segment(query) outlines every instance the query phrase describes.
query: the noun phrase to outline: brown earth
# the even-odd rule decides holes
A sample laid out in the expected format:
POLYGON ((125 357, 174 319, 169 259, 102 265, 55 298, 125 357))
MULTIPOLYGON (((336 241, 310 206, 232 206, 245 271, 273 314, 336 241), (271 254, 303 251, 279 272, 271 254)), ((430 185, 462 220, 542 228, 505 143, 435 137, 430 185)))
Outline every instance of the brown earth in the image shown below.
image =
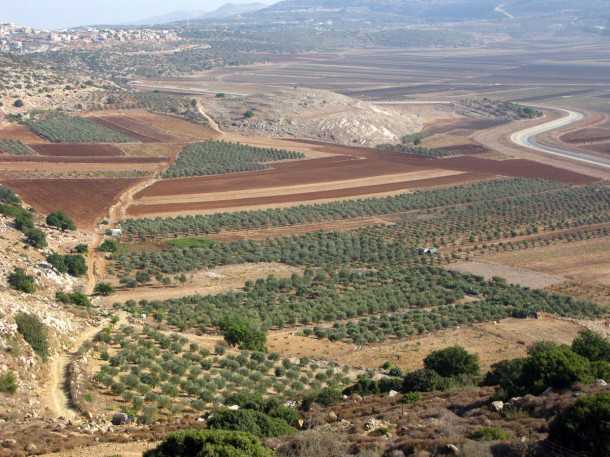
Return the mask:
MULTIPOLYGON (((574 184, 584 184, 594 182, 595 178, 523 159, 500 161, 465 156, 445 159, 428 159, 399 154, 354 149, 349 156, 339 156, 301 161, 295 161, 283 163, 276 163, 272 169, 254 172, 236 173, 217 176, 183 178, 162 180, 139 194, 135 198, 170 195, 191 194, 304 184, 315 182, 329 182, 333 181, 410 172, 432 168, 482 174, 518 177, 546 178, 574 184), (365 158, 354 158, 359 153, 365 158)), ((347 149, 338 147, 330 147, 331 152, 337 149, 347 149)))
POLYGON ((538 272, 527 268, 510 266, 488 261, 470 261, 466 262, 460 262, 448 265, 447 268, 454 271, 482 276, 489 281, 495 276, 503 278, 509 283, 516 284, 526 287, 541 289, 559 284, 566 281, 564 277, 538 272))
POLYGON ((584 128, 580 130, 573 131, 563 135, 559 138, 564 142, 574 144, 585 144, 590 143, 610 141, 610 129, 604 128, 594 127, 592 128, 584 128))
POLYGON ((114 145, 114 146, 120 148, 124 155, 130 157, 175 157, 184 147, 184 143, 123 143, 114 145))
POLYGON ((289 203, 299 204, 305 202, 331 201, 337 199, 368 196, 396 191, 406 191, 414 189, 439 186, 456 185, 484 178, 484 175, 478 175, 465 173, 461 174, 393 183, 314 192, 235 199, 169 204, 148 204, 131 206, 128 211, 128 215, 139 216, 148 214, 173 213, 188 211, 206 211, 222 209, 282 205, 289 203))
POLYGON ((311 224, 294 225, 283 227, 275 227, 256 230, 229 231, 205 236, 210 239, 219 241, 254 240, 263 240, 269 238, 277 238, 285 236, 299 235, 309 233, 320 231, 327 231, 344 232, 358 229, 362 227, 374 225, 391 225, 394 223, 381 217, 364 217, 351 219, 321 223, 311 224))
POLYGON ((0 139, 5 140, 18 140, 24 143, 29 144, 35 144, 48 143, 47 140, 37 135, 25 126, 17 124, 0 124, 0 139))
POLYGON ((485 259, 495 263, 503 264, 518 268, 525 268, 552 275, 557 275, 572 281, 582 283, 592 283, 610 286, 610 239, 606 237, 530 249, 523 251, 507 252, 494 255, 486 256, 485 259))
POLYGON ((506 319, 496 323, 486 323, 442 331, 427 335, 401 340, 391 340, 383 343, 361 346, 343 342, 331 342, 325 339, 319 339, 297 335, 295 329, 270 332, 268 336, 268 347, 270 351, 278 352, 284 357, 308 357, 332 360, 338 363, 360 368, 378 368, 383 362, 388 361, 405 370, 417 369, 423 367, 423 360, 430 352, 450 346, 459 345, 480 357, 482 369, 486 369, 498 361, 525 356, 528 346, 540 340, 546 340, 569 344, 583 327, 581 323, 544 316, 544 319, 506 319))
POLYGON ((104 112, 103 116, 99 112, 85 113, 84 115, 111 128, 121 131, 146 143, 155 142, 172 143, 202 141, 219 137, 221 134, 206 126, 194 123, 172 116, 151 113, 139 110, 131 110, 127 111, 116 111, 104 112))
POLYGON ((104 126, 128 135, 135 139, 145 143, 156 142, 173 142, 177 140, 174 137, 167 135, 151 126, 131 117, 125 116, 111 116, 106 115, 102 116, 92 116, 88 118, 104 126))
POLYGON ((109 144, 64 144, 35 144, 31 146, 36 152, 44 156, 62 156, 81 157, 85 156, 98 157, 110 157, 123 156, 124 154, 120 149, 113 145, 109 144))
POLYGON ((152 173, 159 170, 160 166, 159 163, 151 162, 113 162, 93 163, 89 162, 68 164, 60 162, 6 162, 0 161, 0 175, 14 177, 11 179, 25 179, 37 175, 41 176, 50 175, 59 175, 63 176, 89 174, 93 177, 97 174, 110 173, 134 172, 141 173, 152 173))
POLYGON ((71 217, 80 228, 93 228, 98 218, 103 217, 111 205, 124 192, 140 180, 137 179, 33 179, 31 180, 3 180, 2 183, 12 189, 27 203, 34 207, 38 212, 45 214, 55 211, 62 211, 71 217))
POLYGON ((610 142, 606 142, 608 143, 600 143, 591 145, 587 145, 587 149, 604 154, 610 154, 610 142))
POLYGON ((0 162, 16 162, 57 163, 78 163, 105 164, 146 163, 159 163, 167 161, 167 157, 83 157, 53 156, 18 156, 0 155, 0 162))

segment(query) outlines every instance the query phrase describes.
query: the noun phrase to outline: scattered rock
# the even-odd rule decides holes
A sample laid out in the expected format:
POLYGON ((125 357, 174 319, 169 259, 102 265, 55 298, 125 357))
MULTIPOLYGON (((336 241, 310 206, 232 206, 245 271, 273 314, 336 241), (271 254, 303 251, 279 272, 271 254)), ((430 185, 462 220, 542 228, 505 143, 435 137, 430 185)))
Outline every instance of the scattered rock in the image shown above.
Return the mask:
POLYGON ((503 411, 504 407, 504 402, 502 401, 493 401, 491 404, 491 409, 494 411, 499 413, 503 411))
POLYGON ((227 409, 232 411, 236 411, 240 409, 240 406, 238 405, 229 405, 227 409))
POLYGON ((606 387, 608 386, 608 384, 605 380, 601 379, 597 379, 596 382, 596 384, 597 386, 606 387))
POLYGON ((327 415, 327 421, 330 422, 335 422, 339 419, 338 418, 337 414, 333 411, 331 410, 327 415))
POLYGON ((31 443, 30 443, 26 446, 26 452, 29 454, 33 454, 37 452, 38 450, 37 446, 35 444, 31 443))
POLYGON ((444 448, 445 453, 452 455, 458 455, 461 453, 460 452, 459 448, 455 445, 451 444, 447 444, 444 448))
POLYGON ((16 446, 17 442, 16 440, 12 439, 6 439, 2 441, 2 447, 7 448, 12 448, 16 446))
POLYGON ((398 392, 394 390, 390 390, 388 393, 388 397, 390 398, 394 398, 395 397, 399 394, 398 392))

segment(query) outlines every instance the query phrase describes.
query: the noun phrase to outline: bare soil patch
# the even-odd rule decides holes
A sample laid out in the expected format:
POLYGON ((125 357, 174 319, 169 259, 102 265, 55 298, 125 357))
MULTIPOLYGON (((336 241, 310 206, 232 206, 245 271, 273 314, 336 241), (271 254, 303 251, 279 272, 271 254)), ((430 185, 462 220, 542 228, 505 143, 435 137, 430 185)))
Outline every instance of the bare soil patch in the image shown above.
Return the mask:
POLYGON ((62 211, 74 219, 79 228, 92 228, 100 217, 104 216, 110 207, 125 190, 140 181, 136 179, 32 179, 30 180, 3 180, 1 183, 11 188, 26 202, 34 207, 38 212, 45 214, 55 211, 62 211))
POLYGON ((63 156, 80 157, 84 156, 97 157, 116 157, 125 155, 118 147, 110 144, 36 144, 31 146, 36 152, 44 156, 63 156))
POLYGON ((247 280, 254 280, 272 275, 281 278, 288 278, 294 273, 302 273, 301 269, 278 263, 256 263, 250 264, 229 265, 209 270, 195 272, 189 276, 186 283, 172 287, 139 287, 135 289, 119 290, 106 300, 109 304, 131 300, 164 300, 192 295, 206 295, 217 294, 233 290, 241 289, 247 280))
POLYGON ((585 144, 590 143, 610 141, 610 129, 597 127, 585 128, 570 132, 560 137, 561 141, 572 144, 585 144))
POLYGON ((113 116, 109 115, 102 116, 91 116, 90 119, 104 126, 126 134, 136 139, 145 143, 154 142, 168 142, 177 141, 174 137, 168 135, 135 118, 122 115, 113 116))
POLYGON ((561 343, 570 343, 573 339, 584 327, 576 322, 545 317, 541 319, 508 319, 495 323, 478 324, 468 327, 447 330, 424 336, 361 347, 351 344, 298 336, 296 330, 286 330, 270 333, 268 338, 270 351, 278 352, 284 357, 306 357, 329 359, 339 363, 361 368, 377 368, 387 360, 407 371, 423 367, 423 359, 432 351, 460 344, 467 350, 479 355, 483 369, 489 368, 492 364, 502 360, 526 356, 527 347, 537 341, 546 340, 561 343))
POLYGON ((482 276, 488 280, 496 276, 506 279, 508 283, 521 285, 521 286, 541 289, 564 282, 565 278, 559 276, 547 274, 520 267, 515 267, 487 261, 470 261, 451 264, 447 267, 450 270, 482 276))
POLYGON ((610 238, 598 238, 594 239, 529 249, 524 251, 514 252, 509 252, 488 256, 485 259, 495 263, 499 263, 518 268, 525 268, 552 275, 557 275, 576 282, 601 284, 610 286, 610 238))
POLYGON ((110 164, 114 163, 119 164, 132 163, 159 163, 168 161, 166 157, 80 157, 58 156, 16 156, 0 155, 0 162, 9 162, 54 163, 71 163, 110 164))
POLYGON ((131 157, 162 157, 175 158, 178 153, 181 152, 184 147, 184 143, 122 143, 115 146, 120 148, 124 155, 131 157))
POLYGON ((7 140, 18 140, 24 143, 29 144, 35 144, 48 143, 47 140, 37 135, 25 126, 17 124, 2 124, 0 127, 0 139, 7 140))
POLYGON ((276 227, 257 230, 247 230, 228 232, 223 232, 206 236, 210 239, 221 241, 252 240, 262 240, 270 238, 275 238, 287 236, 298 235, 320 231, 328 231, 345 232, 372 225, 392 225, 394 223, 380 217, 365 217, 339 221, 335 221, 323 223, 311 224, 295 225, 283 227, 276 227))
POLYGON ((329 201, 346 198, 370 196, 397 191, 405 191, 420 188, 459 184, 479 179, 480 175, 466 174, 454 174, 447 176, 385 184, 339 189, 335 190, 248 198, 172 204, 148 204, 131 206, 128 210, 128 214, 135 216, 140 216, 148 214, 171 213, 177 213, 185 211, 206 211, 250 208, 273 205, 298 204, 306 202, 314 202, 329 201))

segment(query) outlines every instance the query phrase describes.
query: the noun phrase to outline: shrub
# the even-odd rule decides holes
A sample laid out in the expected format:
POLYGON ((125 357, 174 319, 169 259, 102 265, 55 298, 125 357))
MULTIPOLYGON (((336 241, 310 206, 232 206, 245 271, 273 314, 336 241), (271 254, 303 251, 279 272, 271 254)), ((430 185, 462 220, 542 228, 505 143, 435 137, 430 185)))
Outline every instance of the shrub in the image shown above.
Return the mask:
POLYGON ((568 388, 578 382, 592 382, 589 360, 573 352, 569 346, 543 342, 534 345, 529 351, 529 355, 524 364, 520 379, 520 383, 528 393, 539 394, 549 387, 559 389, 568 388))
POLYGON ((469 353, 463 348, 459 346, 455 346, 433 352, 424 359, 424 364, 425 368, 434 371, 443 377, 452 377, 465 375, 470 376, 477 376, 480 371, 478 356, 469 353))
POLYGON ((85 254, 88 252, 88 248, 87 244, 77 244, 79 245, 75 246, 74 251, 75 252, 79 254, 85 254))
POLYGON ((525 394, 525 390, 521 384, 521 378, 523 371, 523 367, 526 361, 525 357, 516 359, 502 361, 492 365, 491 369, 486 376, 483 382, 483 384, 490 386, 497 385, 502 389, 503 396, 510 397, 520 396, 525 394))
POLYGON ((19 268, 15 268, 14 272, 8 276, 8 282, 11 287, 19 291, 27 293, 33 293, 36 289, 35 281, 33 276, 27 275, 23 269, 19 268))
POLYGON ((239 347, 239 349, 266 352, 266 332, 255 322, 249 319, 236 316, 227 316, 220 325, 220 327, 226 342, 230 345, 239 347))
POLYGON ((255 436, 247 433, 231 431, 211 430, 184 430, 169 435, 157 448, 145 452, 143 457, 263 457, 273 457, 274 453, 270 450, 265 448, 255 436))
POLYGON ((572 343, 572 350, 576 353, 586 358, 591 361, 603 361, 610 362, 610 341, 601 335, 590 330, 584 330, 576 337, 572 343))
POLYGON ((76 277, 83 276, 87 271, 87 266, 85 258, 81 254, 73 255, 65 255, 65 256, 54 253, 47 257, 48 262, 61 273, 67 273, 72 276, 76 277))
POLYGON ((440 390, 446 390, 451 384, 450 380, 439 375, 436 371, 428 369, 421 369, 409 373, 404 377, 402 387, 402 392, 430 392, 440 390))
POLYGON ((12 205, 20 205, 21 202, 18 196, 10 189, 4 186, 0 185, 0 203, 12 205))
POLYGON ((76 226, 72 219, 62 212, 61 211, 57 211, 49 214, 46 219, 46 223, 50 226, 56 227, 63 231, 70 230, 75 230, 76 226))
POLYGON ((599 361, 591 363, 591 371, 593 376, 597 379, 601 379, 610 381, 610 363, 605 361, 599 361))
MULTIPOLYGON (((311 430, 299 434, 278 449, 278 457, 344 457, 350 454, 350 443, 343 435, 327 431, 311 430)), ((359 455, 364 453, 362 450, 359 455)))
POLYGON ((12 371, 8 371, 0 375, 0 392, 4 393, 13 394, 17 391, 17 379, 15 375, 12 371))
POLYGON ((28 228, 23 231, 26 237, 26 243, 34 247, 39 248, 45 248, 47 245, 46 236, 40 229, 34 228, 28 228))
POLYGON ((470 438, 474 440, 481 441, 504 441, 510 439, 509 433, 502 429, 498 427, 482 427, 475 431, 470 434, 470 438))
POLYGON ((402 397, 400 402, 404 404, 414 404, 421 400, 421 394, 418 392, 407 392, 402 397))
POLYGON ((35 353, 39 355, 45 362, 49 355, 48 338, 48 332, 47 328, 40 320, 37 316, 21 312, 14 317, 17 324, 18 331, 33 349, 35 353))
POLYGON ((605 457, 610 455, 610 392, 581 398, 572 406, 560 413, 550 425, 549 440, 576 451, 586 453, 594 457, 605 457))
POLYGON ((118 242, 115 240, 111 240, 107 239, 102 242, 98 248, 98 251, 103 252, 113 253, 117 251, 118 249, 118 242))
POLYGON ((224 410, 214 413, 208 420, 208 425, 209 429, 228 430, 246 432, 259 437, 275 437, 287 435, 294 433, 295 429, 289 426, 287 422, 281 419, 271 417, 264 413, 250 409, 241 409, 236 411, 230 410, 224 410))
POLYGON ((113 286, 107 283, 102 282, 95 285, 94 292, 96 295, 107 296, 111 295, 114 291, 114 290, 113 286))

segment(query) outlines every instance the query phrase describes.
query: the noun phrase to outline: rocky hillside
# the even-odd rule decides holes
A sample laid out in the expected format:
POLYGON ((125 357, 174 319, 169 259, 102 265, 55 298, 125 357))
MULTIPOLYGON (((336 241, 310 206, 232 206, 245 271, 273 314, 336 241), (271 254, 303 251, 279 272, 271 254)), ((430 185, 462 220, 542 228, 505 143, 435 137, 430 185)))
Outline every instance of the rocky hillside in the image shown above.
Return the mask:
POLYGON ((288 89, 241 97, 235 96, 214 97, 205 100, 204 105, 207 112, 219 125, 223 130, 236 131, 247 134, 305 138, 350 145, 373 145, 398 142, 405 135, 420 131, 422 127, 422 120, 416 115, 398 111, 386 106, 382 107, 328 91, 307 89, 288 89))

